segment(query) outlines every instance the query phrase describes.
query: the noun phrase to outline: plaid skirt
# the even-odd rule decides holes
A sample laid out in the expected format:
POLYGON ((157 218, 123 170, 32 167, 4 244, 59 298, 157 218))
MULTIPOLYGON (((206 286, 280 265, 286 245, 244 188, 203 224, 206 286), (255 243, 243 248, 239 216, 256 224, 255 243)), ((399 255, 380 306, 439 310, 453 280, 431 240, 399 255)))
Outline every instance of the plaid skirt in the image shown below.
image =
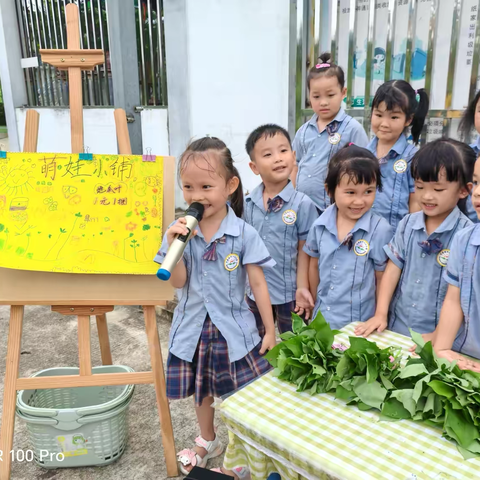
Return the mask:
POLYGON ((227 344, 226 340, 208 316, 205 320, 195 355, 191 363, 183 360, 170 353, 167 362, 166 379, 167 395, 168 399, 180 399, 195 395, 195 405, 200 407, 205 397, 220 397, 234 391, 268 371, 272 368, 264 357, 260 355, 261 343, 240 360, 230 363, 227 344))

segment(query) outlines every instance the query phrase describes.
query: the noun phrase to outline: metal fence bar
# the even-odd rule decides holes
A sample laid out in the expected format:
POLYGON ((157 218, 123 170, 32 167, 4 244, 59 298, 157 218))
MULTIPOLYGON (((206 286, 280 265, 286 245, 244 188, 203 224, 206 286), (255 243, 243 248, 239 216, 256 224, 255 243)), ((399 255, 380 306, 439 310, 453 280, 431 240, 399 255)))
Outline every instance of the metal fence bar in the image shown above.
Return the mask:
POLYGON ((373 70, 374 66, 373 62, 374 44, 374 36, 375 14, 375 0, 369 0, 369 18, 367 42, 367 52, 366 63, 364 103, 365 115, 365 126, 368 118, 368 113, 370 106, 371 85, 371 81, 373 76, 373 70))
POLYGON ((337 39, 339 16, 340 6, 340 2, 336 0, 331 0, 332 14, 331 37, 331 59, 334 64, 337 60, 337 46, 338 44, 337 39))
POLYGON ((410 0, 409 9, 409 18, 407 38, 406 52, 405 63, 405 81, 410 82, 411 77, 412 57, 412 53, 415 46, 415 35, 417 15, 417 0, 410 0))
POLYGON ((150 72, 152 84, 152 90, 153 104, 156 105, 156 91, 155 66, 154 46, 152 30, 152 17, 151 0, 147 0, 148 24, 149 43, 150 57, 150 72))
POLYGON ((446 109, 450 109, 452 102, 453 86, 455 74, 456 58, 458 39, 460 30, 461 14, 462 4, 461 0, 455 0, 454 12, 452 26, 452 32, 451 47, 449 61, 449 65, 445 106, 446 109))
POLYGON ((389 81, 392 75, 392 62, 394 41, 396 13, 396 0, 389 0, 389 6, 388 29, 386 51, 385 70, 385 74, 384 81, 389 81))
POLYGON ((354 62, 355 40, 356 16, 356 0, 350 0, 349 27, 349 38, 348 59, 347 82, 347 107, 349 108, 352 103, 353 86, 354 70, 354 62))
POLYGON ((438 0, 431 0, 431 10, 429 26, 429 33, 428 46, 427 59, 425 79, 425 90, 430 98, 431 94, 432 82, 432 73, 433 61, 435 50, 436 26, 437 22, 437 18, 436 11, 437 13, 438 0))
POLYGON ((143 35, 143 18, 142 5, 139 1, 138 8, 138 26, 140 45, 141 75, 140 81, 141 83, 141 99, 143 105, 148 105, 147 86, 146 78, 145 57, 143 35))
POLYGON ((159 82, 160 92, 159 99, 161 104, 166 105, 168 104, 167 97, 166 76, 165 53, 165 37, 164 33, 163 10, 163 1, 160 0, 156 0, 157 12, 157 23, 158 45, 158 62, 159 82))

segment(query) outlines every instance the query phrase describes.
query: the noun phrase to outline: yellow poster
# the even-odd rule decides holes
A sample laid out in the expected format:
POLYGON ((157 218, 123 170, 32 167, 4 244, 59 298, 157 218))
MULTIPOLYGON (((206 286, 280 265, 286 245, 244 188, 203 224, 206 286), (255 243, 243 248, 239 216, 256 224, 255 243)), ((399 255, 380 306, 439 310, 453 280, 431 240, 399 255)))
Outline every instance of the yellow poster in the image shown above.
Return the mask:
POLYGON ((28 270, 75 273, 154 274, 157 268, 152 261, 161 243, 163 184, 163 158, 151 156, 25 153, 2 153, 7 158, 0 158, 0 267, 28 270))

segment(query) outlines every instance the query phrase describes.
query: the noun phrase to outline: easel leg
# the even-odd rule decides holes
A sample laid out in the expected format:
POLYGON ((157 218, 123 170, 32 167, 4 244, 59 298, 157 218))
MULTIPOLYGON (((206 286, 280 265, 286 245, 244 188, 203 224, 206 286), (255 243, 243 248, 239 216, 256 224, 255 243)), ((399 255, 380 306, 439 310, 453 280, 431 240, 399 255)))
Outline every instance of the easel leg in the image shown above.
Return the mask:
POLYGON ((90 316, 86 315, 78 315, 78 336, 79 358, 79 363, 80 375, 92 375, 91 362, 91 350, 90 327, 90 316))
POLYGON ((102 363, 104 365, 111 365, 113 364, 110 346, 108 330, 107 319, 106 314, 96 315, 96 319, 98 334, 100 347, 102 363))
POLYGON ((155 387, 157 403, 160 420, 165 459, 167 468, 167 476, 174 477, 178 475, 175 447, 170 411, 167 397, 166 396, 166 385, 163 364, 156 320, 155 308, 152 306, 143 306, 144 312, 148 342, 155 387))
POLYGON ((12 450, 14 433, 16 400, 16 381, 18 377, 22 329, 24 310, 24 306, 11 306, 6 364, 3 405, 2 422, 0 434, 0 450, 4 453, 0 465, 0 480, 7 480, 10 478, 11 461, 11 455, 8 453, 12 450))

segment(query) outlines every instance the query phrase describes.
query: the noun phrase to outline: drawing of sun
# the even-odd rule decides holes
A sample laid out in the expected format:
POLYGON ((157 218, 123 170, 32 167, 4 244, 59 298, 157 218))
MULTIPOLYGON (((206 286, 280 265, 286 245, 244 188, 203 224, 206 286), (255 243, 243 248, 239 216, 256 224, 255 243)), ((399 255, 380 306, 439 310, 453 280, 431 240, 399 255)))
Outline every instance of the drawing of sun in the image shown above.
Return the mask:
POLYGON ((34 187, 30 184, 30 180, 34 178, 29 170, 27 165, 23 166, 5 167, 0 170, 0 191, 4 192, 9 195, 25 194, 34 187))

